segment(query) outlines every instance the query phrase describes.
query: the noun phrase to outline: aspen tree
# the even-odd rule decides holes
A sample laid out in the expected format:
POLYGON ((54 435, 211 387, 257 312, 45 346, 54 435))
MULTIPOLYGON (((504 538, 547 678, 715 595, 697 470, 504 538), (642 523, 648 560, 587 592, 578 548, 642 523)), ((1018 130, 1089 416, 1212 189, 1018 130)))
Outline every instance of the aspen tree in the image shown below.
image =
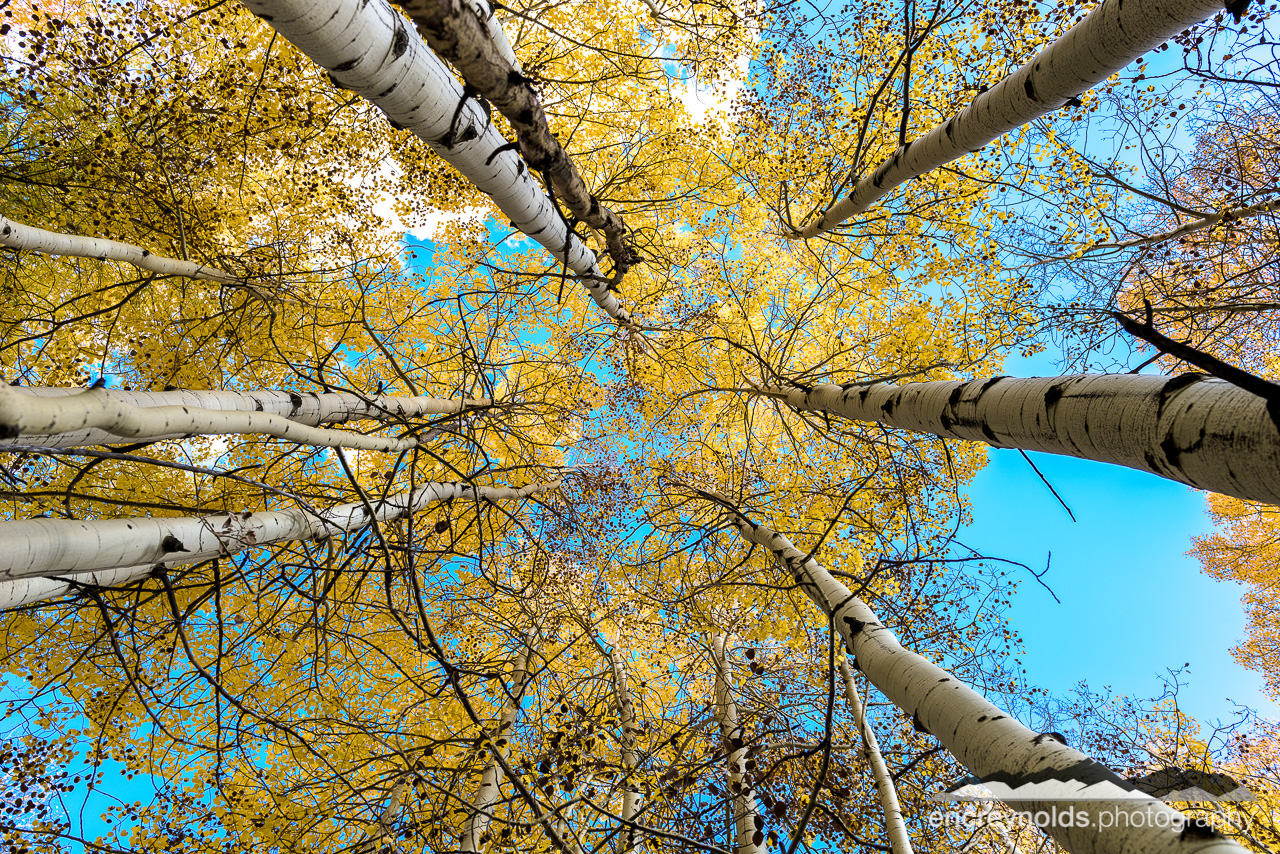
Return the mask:
POLYGON ((354 90, 383 111, 394 125, 411 131, 487 195, 519 230, 536 241, 580 278, 596 305, 621 324, 631 325, 631 314, 622 307, 600 270, 594 253, 577 237, 547 195, 537 185, 526 166, 474 99, 468 96, 443 63, 409 27, 403 17, 384 0, 348 0, 319 4, 305 0, 250 0, 245 5, 326 70, 338 85, 354 90))
POLYGON ((883 810, 891 851, 895 854, 912 854, 912 846, 898 801, 897 790, 880 750, 877 738, 866 715, 866 711, 859 693, 847 658, 841 657, 838 665, 844 687, 845 695, 863 743, 864 754, 873 777, 883 810))
POLYGON ((979 96, 955 116, 935 126, 925 136, 906 143, 868 175, 858 180, 848 195, 799 228, 793 237, 810 238, 829 231, 868 208, 904 182, 977 150, 1003 134, 1068 104, 1138 57, 1221 10, 1221 4, 1212 0, 1145 0, 1126 3, 1121 0, 1104 0, 1083 20, 1021 67, 979 96))
MULTIPOLYGON (((796 549, 785 536, 748 518, 721 497, 708 496, 726 508, 726 519, 748 544, 766 549, 831 621, 860 670, 889 700, 913 718, 918 726, 936 737, 962 764, 984 781, 1006 783, 1010 788, 1053 780, 1079 785, 1109 783, 1133 796, 1114 801, 1073 800, 1070 806, 1089 820, 1078 824, 1049 823, 1044 830, 1070 854, 1132 850, 1156 852, 1242 852, 1238 844, 1216 836, 1180 833, 1185 818, 1163 802, 1133 793, 1135 787, 1099 763, 1048 734, 1035 733, 921 655, 906 650, 866 604, 811 557, 796 549), (1098 815, 1105 810, 1115 810, 1126 817, 1104 827, 1098 815)), ((1009 801, 1012 808, 1033 814, 1047 809, 1048 803, 1036 801, 1009 801)))
POLYGON ((151 442, 194 435, 257 434, 279 437, 299 444, 386 451, 406 450, 416 446, 416 440, 370 437, 343 431, 316 429, 321 425, 362 419, 393 420, 457 413, 492 403, 486 399, 446 400, 428 397, 396 397, 376 396, 366 399, 352 393, 326 393, 207 391, 144 392, 97 389, 20 388, 0 384, 0 445, 36 445, 55 448, 140 441, 151 442))
POLYGON ((502 772, 498 758, 507 759, 509 740, 521 709, 522 702, 531 680, 529 657, 534 652, 537 636, 536 628, 529 631, 523 639, 520 649, 513 660, 510 687, 503 686, 504 695, 501 715, 493 736, 484 746, 493 755, 486 764, 477 788, 476 795, 470 806, 469 815, 460 836, 460 852, 471 854, 485 850, 495 806, 499 801, 502 772))
POLYGON ((941 381, 893 385, 885 383, 841 385, 825 384, 804 388, 760 387, 757 394, 783 401, 796 409, 1005 447, 1066 455, 1127 466, 1204 489, 1262 502, 1280 503, 1280 434, 1277 404, 1227 382, 1192 373, 1171 378, 1141 375, 1085 375, 1029 379, 1002 377, 965 382, 941 381))
POLYGON ((734 850, 739 854, 763 854, 767 849, 765 842, 764 822, 755 793, 746 772, 745 732, 740 722, 726 663, 727 644, 725 635, 717 633, 711 638, 711 652, 715 674, 714 685, 714 701, 715 715, 721 729, 727 785, 727 795, 732 807, 734 831, 734 850))

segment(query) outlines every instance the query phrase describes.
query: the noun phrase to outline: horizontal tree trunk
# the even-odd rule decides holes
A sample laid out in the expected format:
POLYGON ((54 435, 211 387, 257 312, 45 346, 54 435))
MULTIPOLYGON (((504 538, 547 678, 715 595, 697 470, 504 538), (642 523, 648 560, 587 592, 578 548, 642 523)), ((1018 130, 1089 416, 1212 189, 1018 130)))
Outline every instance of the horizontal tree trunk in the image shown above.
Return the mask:
MULTIPOLYGON (((0 581, 91 572, 162 563, 171 566, 191 564, 273 544, 323 538, 358 529, 371 522, 369 510, 362 501, 335 506, 317 516, 298 510, 251 512, 194 517, 148 517, 100 520, 37 519, 0 523, 0 581)), ((475 486, 456 482, 426 484, 413 492, 398 493, 372 503, 374 520, 383 521, 404 517, 434 502, 461 499, 494 501, 520 499, 556 488, 560 484, 534 484, 519 489, 475 486)))
POLYGON ((190 435, 240 432, 274 434, 298 443, 393 451, 408 447, 404 442, 335 431, 306 431, 308 427, 362 419, 387 421, 460 412, 465 408, 490 405, 490 400, 446 400, 427 397, 374 397, 366 399, 347 393, 302 394, 282 391, 188 391, 148 392, 99 389, 23 388, 0 385, 0 446, 30 444, 61 448, 186 437, 190 435))
POLYGON ((0 246, 52 255, 83 257, 104 261, 110 260, 128 263, 143 270, 168 275, 176 275, 223 284, 248 286, 245 277, 233 275, 204 264, 161 256, 137 246, 108 239, 55 232, 15 222, 0 214, 0 246))
POLYGON ((796 549, 786 537, 733 511, 728 518, 747 542, 768 549, 816 604, 829 616, 860 670, 893 703, 913 718, 917 726, 937 738, 959 761, 985 783, 1004 783, 1012 788, 1049 781, 1074 781, 1078 784, 1109 783, 1132 796, 1122 800, 1006 801, 1015 810, 1031 813, 1071 807, 1076 821, 1053 823, 1043 829, 1071 854, 1159 853, 1178 854, 1244 854, 1245 850, 1234 842, 1211 835, 1181 832, 1186 817, 1162 802, 1141 793, 1109 769, 1051 735, 1033 732, 931 661, 906 649, 868 606, 815 560, 796 549), (1106 825, 1100 820, 1103 814, 1118 820, 1106 825))
POLYGON ((1003 134, 1063 106, 1147 52, 1223 9, 1222 0, 1105 0, 1085 18, 1037 54, 1030 61, 981 94, 955 116, 931 129, 925 136, 906 143, 865 178, 858 181, 849 194, 802 228, 796 236, 806 238, 827 232, 853 216, 863 212, 902 183, 977 150, 1003 134))
POLYGON ((361 95, 388 115, 394 126, 414 133, 496 203, 517 229, 531 237, 580 277, 598 306, 622 325, 632 321, 602 276, 593 252, 575 234, 475 98, 467 95, 448 69, 386 0, 243 0, 246 6, 327 71, 336 83, 361 95))
POLYGON ((966 382, 940 381, 893 385, 821 385, 806 389, 763 388, 756 393, 783 400, 794 408, 952 438, 1113 463, 1148 472, 1206 490, 1272 504, 1280 504, 1280 422, 1263 398, 1223 381, 1192 373, 1172 378, 1133 374, 1022 378, 997 377, 966 382))
POLYGON ((78 585, 97 587, 121 587, 148 577, 154 570, 154 563, 117 569, 57 577, 24 578, 11 581, 0 581, 0 612, 29 604, 58 598, 76 590, 78 585))

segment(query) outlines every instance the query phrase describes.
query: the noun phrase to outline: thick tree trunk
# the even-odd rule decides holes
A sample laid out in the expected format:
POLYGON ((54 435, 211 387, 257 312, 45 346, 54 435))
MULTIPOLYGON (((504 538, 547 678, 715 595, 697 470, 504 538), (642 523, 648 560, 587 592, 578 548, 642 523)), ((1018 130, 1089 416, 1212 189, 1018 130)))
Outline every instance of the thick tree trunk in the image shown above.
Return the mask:
POLYGON ((847 659, 840 658, 839 667, 843 680, 847 700, 864 743, 864 754, 870 767, 885 816, 887 834, 892 854, 912 854, 913 850, 899 803, 895 784, 881 753, 875 733, 866 717, 865 710, 851 672, 847 659))
POLYGON ((635 821, 640 809, 641 795, 635 777, 639 763, 639 754, 636 747, 638 729, 634 705, 629 687, 627 670, 616 641, 608 650, 608 658, 611 668, 615 702, 618 708, 620 733, 619 740, 624 777, 621 815, 626 828, 624 837, 619 850, 625 852, 641 845, 643 840, 631 823, 635 821))
POLYGON ((1187 818, 1167 805, 1144 794, 1099 763, 1048 734, 1035 733, 921 655, 905 650, 869 607, 813 558, 808 558, 784 536, 733 511, 728 518, 747 542, 768 549, 816 604, 829 616, 862 673, 892 702, 913 718, 919 728, 932 734, 983 782, 1005 784, 1014 789, 1028 784, 1063 781, 1063 789, 1103 783, 1123 800, 1006 800, 1013 809, 1033 814, 1072 811, 1072 822, 1047 822, 1046 831, 1071 854, 1130 852, 1182 854, 1244 854, 1244 849, 1231 841, 1206 833, 1180 832, 1187 818))
POLYGON ((1223 9, 1222 0, 1105 0, 1086 17, 1017 70, 980 95, 954 117, 932 128, 925 136, 906 143, 865 178, 858 181, 848 195, 801 228, 797 237, 808 238, 829 231, 853 216, 863 212, 902 183, 977 150, 1003 134, 1063 106, 1147 52, 1223 9))
POLYGON ((489 400, 445 400, 427 397, 374 397, 367 399, 348 393, 301 394, 281 391, 195 391, 143 392, 100 389, 20 388, 0 384, 0 445, 34 445, 61 448, 168 439, 219 433, 264 433, 304 444, 390 451, 413 447, 413 440, 393 440, 337 431, 312 429, 320 425, 363 419, 394 420, 461 412, 464 408, 489 405, 489 400))
MULTIPOLYGON (((0 246, 44 254, 92 258, 101 261, 111 260, 127 263, 144 270, 166 275, 178 275, 217 283, 250 287, 244 277, 233 275, 204 264, 161 256, 137 246, 107 239, 54 232, 15 222, 0 214, 0 246)), ((266 296, 254 288, 258 296, 266 296)))
POLYGON ((618 282, 636 258, 626 239, 627 228, 619 215, 605 206, 590 192, 573 162, 551 130, 542 106, 529 80, 521 72, 496 16, 481 17, 463 0, 398 0, 432 49, 458 69, 465 81, 496 107, 515 129, 521 153, 531 168, 541 172, 553 187, 556 198, 573 216, 603 234, 614 264, 613 280, 618 282))
POLYGON ((539 243, 581 278, 596 304, 618 322, 628 326, 632 321, 602 276, 593 252, 578 238, 474 97, 468 96, 448 69, 386 0, 245 0, 245 5, 326 70, 338 85, 357 92, 383 111, 394 124, 415 134, 494 201, 516 228, 539 243))
MULTIPOLYGON (((492 757, 485 767, 472 806, 472 811, 464 827, 460 840, 460 851, 464 854, 474 854, 484 850, 488 832, 493 816, 493 808, 499 799, 502 770, 496 759, 492 757)), ((500 752, 504 759, 508 756, 507 741, 515 725, 530 676, 528 668, 528 658, 536 637, 536 631, 531 631, 525 638, 520 651, 514 659, 511 688, 496 731, 487 749, 500 752)))
POLYGON ((1058 454, 1123 465, 1211 491, 1271 504, 1280 504, 1280 420, 1263 398, 1223 381, 1192 373, 1174 377, 1123 374, 1024 379, 1003 377, 965 382, 935 381, 900 385, 817 386, 807 389, 764 388, 758 394, 783 400, 797 409, 1004 447, 1058 454))
POLYGON ((726 662, 726 640, 724 635, 716 634, 711 641, 711 651, 715 669, 714 710, 721 729, 726 762, 727 787, 732 805, 735 831, 735 843, 732 850, 739 854, 765 854, 765 823, 746 771, 747 754, 743 729, 741 725, 729 680, 726 662))
MULTIPOLYGON (((192 517, 148 517, 100 520, 37 519, 0 523, 0 582, 44 576, 57 576, 160 564, 171 566, 191 564, 273 544, 323 538, 358 529, 371 522, 368 508, 361 501, 334 507, 316 516, 301 510, 272 511, 192 517)), ((404 517, 434 502, 462 499, 497 501, 529 497, 555 488, 560 484, 536 484, 518 489, 475 486, 456 483, 429 483, 412 492, 399 493, 372 502, 373 518, 382 521, 404 517)))

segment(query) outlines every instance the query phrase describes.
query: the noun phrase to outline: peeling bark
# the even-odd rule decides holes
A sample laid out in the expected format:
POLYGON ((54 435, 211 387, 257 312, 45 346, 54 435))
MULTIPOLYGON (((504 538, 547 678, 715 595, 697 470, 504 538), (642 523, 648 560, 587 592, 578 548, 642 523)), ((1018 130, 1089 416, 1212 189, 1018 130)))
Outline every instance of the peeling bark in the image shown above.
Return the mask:
POLYGON ((765 844, 765 822, 754 792, 747 777, 745 739, 729 680, 725 659, 726 651, 726 637, 717 633, 711 640, 711 649, 715 670, 715 715, 720 725, 726 761, 727 786, 732 806, 735 831, 735 843, 732 849, 738 854, 765 854, 768 850, 765 844))
POLYGON ((398 0, 430 47, 459 71, 465 81, 505 116, 515 130, 521 153, 531 168, 544 174, 557 198, 575 218, 602 233, 614 265, 612 280, 615 284, 638 259, 626 237, 627 229, 621 217, 603 204, 589 190, 573 162, 551 130, 542 105, 528 78, 522 72, 492 10, 487 15, 461 0, 398 0))
MULTIPOLYGON (((321 539, 362 528, 372 520, 364 502, 334 506, 316 517, 302 510, 251 512, 194 517, 143 517, 128 519, 36 519, 0 523, 0 541, 6 545, 0 553, 0 583, 35 577, 67 575, 162 563, 170 567, 201 562, 264 546, 300 540, 321 539)), ((398 493, 370 503, 378 522, 404 517, 434 502, 464 499, 489 501, 512 500, 537 495, 557 487, 559 483, 530 485, 519 489, 475 486, 464 483, 429 483, 413 492, 398 493)), ((0 587, 0 598, 7 596, 0 587)))
POLYGON ((821 385, 806 389, 763 388, 759 395, 780 399, 795 408, 952 438, 1107 462, 1144 471, 1206 490, 1271 504, 1280 504, 1280 417, 1263 398, 1223 381, 1192 373, 1172 377, 1127 374, 1026 378, 999 377, 965 382, 939 381, 894 385, 821 385))
POLYGON ((857 182, 850 193, 800 229, 794 237, 809 238, 831 230, 853 216, 863 212, 904 182, 977 150, 1007 132, 1063 107, 1148 51, 1223 10, 1222 0, 1105 0, 1084 19, 1038 53, 1033 59, 981 94, 955 116, 931 129, 927 134, 900 147, 870 174, 857 182))
POLYGON ((330 430, 309 430, 320 425, 363 419, 394 420, 461 412, 464 408, 490 406, 490 400, 445 400, 427 397, 374 397, 366 399, 350 393, 301 394, 282 391, 197 391, 141 392, 100 389, 26 388, 0 385, 0 445, 37 444, 46 447, 65 448, 143 440, 149 441, 219 433, 267 433, 304 444, 384 450, 403 450, 405 440, 389 440, 330 430))
MULTIPOLYGON (((1051 780, 1089 784, 1110 782, 1132 796, 1121 801, 1076 800, 1068 802, 1077 820, 1070 828, 1059 822, 1044 829, 1071 854, 1138 852, 1178 854, 1244 854, 1245 848, 1214 834, 1181 833, 1186 817, 1164 803, 1137 791, 1135 787, 1095 760, 1048 735, 1033 732, 929 660, 906 649, 863 601, 817 562, 794 547, 786 537, 762 524, 755 524, 740 513, 729 512, 728 519, 747 542, 768 549, 802 589, 829 616, 858 667, 885 696, 943 744, 968 769, 986 783, 1000 782, 1012 787, 1051 780), (1103 812, 1120 819, 1106 826, 1098 818, 1103 812)), ((1031 814, 1055 808, 1050 802, 1009 800, 1010 808, 1031 814)))
POLYGON ((528 172, 525 164, 491 122, 483 106, 461 87, 445 65, 385 0, 244 0, 244 5, 326 70, 336 84, 359 94, 386 114, 394 126, 412 132, 493 200, 518 230, 531 237, 579 277, 598 306, 621 325, 632 326, 631 316, 615 296, 601 272, 594 254, 576 234, 528 172))

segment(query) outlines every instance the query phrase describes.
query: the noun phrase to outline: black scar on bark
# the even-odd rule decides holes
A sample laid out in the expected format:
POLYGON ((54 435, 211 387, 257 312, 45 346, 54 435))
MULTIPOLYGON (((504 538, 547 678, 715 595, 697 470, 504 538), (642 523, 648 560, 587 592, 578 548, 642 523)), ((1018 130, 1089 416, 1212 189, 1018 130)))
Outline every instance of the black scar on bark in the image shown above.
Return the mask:
POLYGON ((953 131, 954 119, 950 119, 947 123, 944 128, 944 132, 949 139, 953 136, 953 131))
POLYGON ((1038 100, 1036 96, 1033 81, 1029 75, 1024 82, 1024 91, 1028 98, 1034 101, 1038 100))
POLYGON ((924 734, 931 734, 927 728, 923 724, 918 714, 918 713, 912 715, 912 721, 913 729, 924 734))
POLYGON ((264 411, 264 407, 260 401, 255 400, 254 402, 255 406, 254 410, 259 412, 264 411))
POLYGON ((393 58, 398 58, 406 52, 409 42, 407 31, 402 27, 397 19, 396 28, 393 35, 391 50, 393 58))
POLYGON ((7 424, 0 424, 0 438, 7 439, 16 438, 19 434, 19 430, 15 425, 7 424))
POLYGON ((1056 741, 1067 746, 1067 741, 1064 735, 1055 731, 1040 733, 1031 740, 1033 744, 1039 745, 1051 740, 1056 741))
POLYGON ((851 636, 855 636, 863 630, 867 624, 865 622, 852 617, 847 617, 843 620, 849 628, 851 636))
POLYGON ((1052 417, 1054 411, 1064 394, 1061 384, 1053 384, 1046 391, 1044 395, 1044 402, 1047 414, 1052 417))
POLYGON ((331 71, 340 72, 349 71, 356 67, 362 58, 358 57, 342 63, 334 67, 331 71))
POLYGON ((188 551, 180 540, 171 534, 165 536, 161 542, 161 548, 166 553, 188 551))
POLYGON ((391 94, 398 86, 398 82, 393 82, 390 87, 383 92, 379 93, 377 97, 382 98, 387 96, 391 94))
POLYGON ((290 391, 289 396, 292 407, 291 414, 295 414, 301 407, 303 402, 302 397, 298 394, 290 391))
POLYGON ((1161 417, 1167 404, 1181 390, 1206 378, 1206 374, 1200 372, 1190 371, 1179 375, 1166 382, 1159 393, 1156 417, 1161 417))

